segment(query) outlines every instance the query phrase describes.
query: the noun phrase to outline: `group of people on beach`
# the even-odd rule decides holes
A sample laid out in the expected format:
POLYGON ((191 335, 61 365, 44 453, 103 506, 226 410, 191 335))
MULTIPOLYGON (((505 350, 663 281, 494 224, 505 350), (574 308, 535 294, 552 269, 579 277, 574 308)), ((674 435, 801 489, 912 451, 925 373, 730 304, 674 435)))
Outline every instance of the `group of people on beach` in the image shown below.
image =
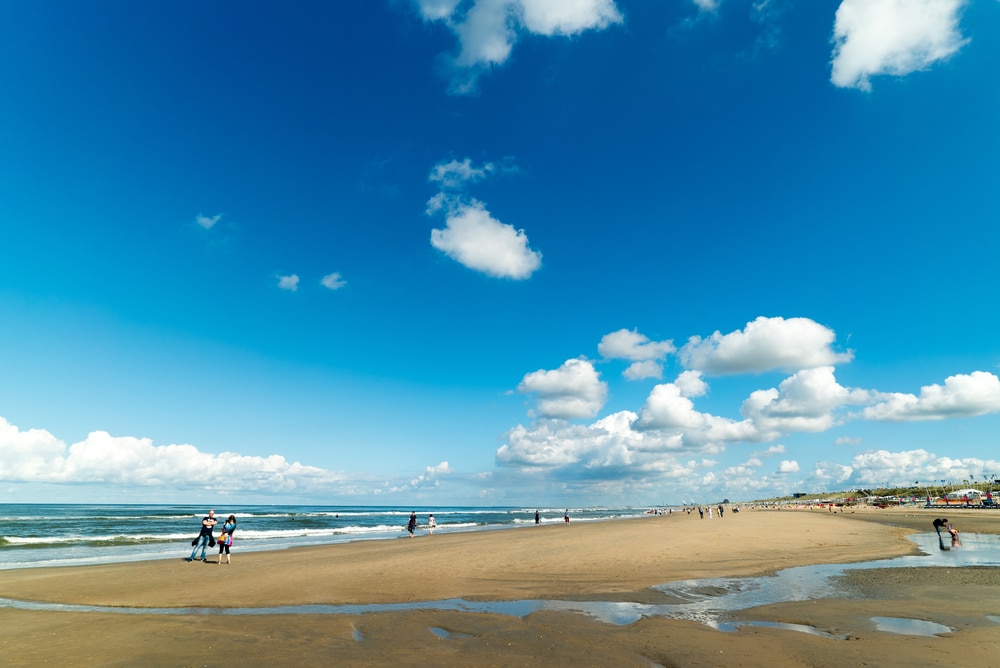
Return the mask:
POLYGON ((222 526, 222 532, 217 541, 213 535, 214 529, 218 523, 214 510, 210 510, 207 516, 202 519, 199 535, 191 543, 193 547, 191 554, 186 560, 190 562, 197 561, 196 553, 201 550, 200 562, 207 562, 207 550, 218 545, 219 549, 218 558, 219 566, 223 563, 222 558, 225 553, 227 565, 231 563, 231 548, 233 541, 233 536, 237 523, 235 515, 230 514, 222 526))
MULTIPOLYGON (((406 528, 411 538, 412 538, 417 527, 417 517, 415 511, 412 510, 406 528)), ((437 524, 433 514, 430 514, 428 518, 428 533, 432 535, 437 524)))

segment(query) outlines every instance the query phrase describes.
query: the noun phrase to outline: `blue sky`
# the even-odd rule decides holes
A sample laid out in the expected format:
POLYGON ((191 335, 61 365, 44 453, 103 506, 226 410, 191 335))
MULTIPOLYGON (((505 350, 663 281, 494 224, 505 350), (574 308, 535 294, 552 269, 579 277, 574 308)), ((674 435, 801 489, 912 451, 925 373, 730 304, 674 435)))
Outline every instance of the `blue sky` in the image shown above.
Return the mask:
POLYGON ((680 503, 1000 475, 1000 314, 997 297, 1000 11, 997 0, 670 0, 347 0, 336 2, 37 3, 14 0, 0 12, 0 374, 0 500, 535 505, 680 503))

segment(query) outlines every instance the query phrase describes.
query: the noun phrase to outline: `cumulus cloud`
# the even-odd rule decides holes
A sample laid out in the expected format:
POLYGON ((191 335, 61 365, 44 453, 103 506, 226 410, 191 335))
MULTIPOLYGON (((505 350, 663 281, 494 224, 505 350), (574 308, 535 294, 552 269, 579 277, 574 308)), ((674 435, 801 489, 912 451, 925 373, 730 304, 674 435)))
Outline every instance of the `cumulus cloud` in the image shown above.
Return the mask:
POLYGON ((474 0, 465 3, 454 0, 415 0, 421 17, 428 22, 443 22, 454 34, 459 42, 457 52, 445 60, 451 75, 450 92, 454 94, 470 94, 475 92, 479 76, 490 69, 507 61, 518 38, 523 33, 547 36, 573 36, 589 30, 602 30, 623 20, 613 0, 563 0, 559 2, 548 0, 474 0))
POLYGON ((844 388, 836 380, 833 367, 820 367, 801 371, 784 380, 777 389, 757 390, 744 402, 741 413, 752 421, 758 430, 765 433, 785 434, 793 432, 815 432, 824 431, 839 423, 833 412, 842 406, 864 404, 870 400, 871 393, 864 390, 844 388))
POLYGON ((485 163, 479 167, 474 166, 470 158, 466 158, 460 162, 454 159, 448 162, 439 163, 433 167, 428 179, 433 183, 438 183, 443 188, 455 189, 463 187, 467 184, 479 181, 487 177, 497 169, 493 163, 485 163))
POLYGON ((663 368, 661 364, 655 361, 647 360, 648 361, 634 362, 622 372, 623 377, 630 380, 640 380, 650 378, 662 378, 663 368))
POLYGON ((603 406, 607 395, 607 384, 603 381, 591 362, 583 359, 569 359, 556 370, 539 370, 525 375, 518 387, 518 392, 537 394, 537 405, 534 413, 540 417, 566 419, 594 417, 603 406))
MULTIPOLYGON (((544 471, 549 480, 594 489, 593 482, 620 481, 632 490, 651 489, 665 481, 690 492, 711 488, 723 494, 787 494, 793 487, 829 489, 833 485, 869 484, 869 478, 894 479, 886 459, 899 461, 895 455, 866 456, 849 465, 821 462, 802 475, 801 458, 788 457, 786 445, 777 443, 750 453, 742 463, 717 472, 713 460, 704 458, 742 444, 765 443, 797 433, 821 433, 852 419, 889 420, 943 419, 1000 412, 1000 379, 987 371, 949 377, 943 384, 924 387, 919 395, 893 394, 841 385, 832 363, 849 361, 854 353, 833 351, 834 331, 807 319, 758 318, 740 331, 725 335, 718 332, 707 340, 692 338, 678 356, 690 365, 672 382, 654 384, 639 410, 621 410, 600 418, 608 390, 591 362, 583 358, 569 360, 557 370, 527 373, 517 390, 538 395, 538 406, 529 412, 537 421, 510 429, 495 456, 498 466, 530 472, 544 471), (730 417, 699 409, 698 400, 710 393, 705 373, 751 373, 797 365, 802 365, 773 388, 752 390, 739 405, 739 417, 730 417), (769 472, 760 470, 768 458, 785 455, 769 472), (701 457, 699 465, 679 459, 693 455, 701 457), (570 422, 595 417, 590 425, 570 422), (669 477, 684 470, 686 479, 669 477)), ((619 330, 603 337, 597 348, 605 359, 629 359, 635 365, 657 360, 670 350, 669 342, 654 343, 634 330, 619 330)), ((957 471, 963 465, 934 458, 934 463, 909 467, 906 477, 957 471)), ((723 388, 723 396, 711 397, 714 406, 731 390, 723 388)), ((840 439, 836 443, 859 443, 859 439, 840 439)), ((718 383, 731 386, 733 381, 726 379, 718 383)))
POLYGON ((938 455, 923 449, 893 452, 885 450, 874 450, 856 455, 849 465, 850 481, 859 486, 878 486, 888 482, 892 484, 912 484, 920 481, 927 482, 966 480, 973 476, 982 478, 984 473, 1000 470, 1000 461, 975 458, 955 458, 938 455))
POLYGON ((449 18, 455 11, 462 0, 416 0, 418 8, 423 19, 428 21, 443 20, 449 18))
POLYGON ((782 460, 779 465, 777 472, 783 474, 791 473, 795 473, 799 471, 799 465, 797 461, 791 460, 782 460))
POLYGON ((218 214, 213 216, 206 216, 200 213, 195 218, 195 223, 205 229, 210 229, 218 223, 222 219, 222 214, 218 214))
POLYGON ((818 489, 825 489, 831 485, 841 486, 847 484, 853 474, 853 470, 850 466, 827 462, 817 462, 810 476, 810 480, 818 489))
POLYGON ((426 467, 423 473, 410 480, 408 485, 390 486, 388 491, 393 492, 411 491, 409 490, 424 488, 435 488, 440 486, 440 478, 453 472, 447 461, 442 461, 439 465, 426 467))
POLYGON ((691 337, 679 354, 684 366, 717 375, 764 372, 778 369, 795 370, 847 362, 853 359, 853 352, 837 353, 831 347, 836 338, 834 331, 807 318, 758 317, 743 329, 724 335, 717 331, 706 339, 696 336, 691 337))
POLYGON ((558 469, 566 479, 577 478, 586 480, 619 479, 646 475, 674 480, 688 480, 700 465, 692 461, 685 462, 680 460, 679 440, 676 436, 644 433, 631 429, 637 417, 635 413, 622 411, 585 426, 558 420, 541 420, 527 427, 519 425, 506 434, 506 443, 497 450, 496 461, 499 466, 532 469, 558 469))
POLYGON ((891 393, 884 395, 881 401, 863 410, 862 415, 866 419, 884 421, 934 420, 977 416, 1000 412, 1000 379, 993 373, 978 371, 970 374, 956 375, 946 378, 943 386, 935 384, 922 387, 919 395, 900 393, 891 393))
POLYGON ((565 467, 574 466, 598 459, 604 461, 609 459, 606 453, 623 450, 614 433, 596 426, 577 425, 558 420, 542 420, 529 427, 518 425, 507 434, 507 442, 499 448, 496 454, 496 462, 502 466, 551 467, 565 467))
POLYGON ((47 431, 38 429, 22 431, 0 416, 0 480, 7 481, 34 480, 43 480, 49 477, 60 477, 65 464, 66 445, 47 431))
POLYGON ((606 359, 622 359, 634 362, 623 372, 623 376, 631 380, 662 377, 662 365, 660 361, 676 350, 672 341, 655 342, 634 330, 622 329, 603 336, 598 346, 598 352, 606 359))
POLYGON ((345 286, 347 283, 342 277, 339 272, 334 272, 324 276, 320 282, 322 286, 332 290, 337 290, 345 286))
POLYGON ((967 0, 843 0, 836 13, 834 29, 834 47, 831 80, 836 86, 858 88, 866 91, 871 89, 870 77, 880 75, 902 76, 927 67, 952 55, 969 41, 963 38, 959 29, 959 18, 967 0))
POLYGON ((444 211, 446 222, 445 228, 431 230, 431 245, 466 267, 494 277, 521 280, 528 278, 541 266, 541 253, 531 248, 526 233, 494 218, 481 202, 474 199, 467 203, 440 193, 429 201, 428 214, 444 211))
POLYGON ((201 452, 191 444, 155 446, 148 438, 117 437, 103 431, 92 432, 84 440, 68 446, 47 431, 34 429, 24 432, 0 417, 0 480, 7 482, 99 484, 134 487, 167 487, 178 490, 218 488, 217 471, 227 471, 229 492, 306 492, 330 488, 346 478, 341 474, 287 460, 277 454, 268 457, 246 456, 230 452, 215 454, 201 452))
POLYGON ((522 0, 510 3, 521 8, 520 20, 528 32, 547 36, 557 35, 570 36, 592 29, 603 29, 614 23, 622 22, 622 18, 613 0, 564 0, 560 2, 551 2, 551 0, 522 0))
POLYGON ((764 450, 755 452, 752 456, 755 457, 768 456, 772 456, 776 454, 782 454, 787 450, 783 444, 775 444, 777 445, 770 446, 764 450))
POLYGON ((750 420, 738 421, 696 410, 689 393, 692 388, 692 378, 686 377, 674 383, 659 384, 654 387, 639 412, 635 427, 641 431, 665 431, 677 435, 679 443, 688 448, 697 449, 731 442, 763 440, 771 435, 761 435, 750 420))
POLYGON ((295 274, 278 276, 278 287, 281 289, 294 292, 297 291, 300 280, 299 276, 295 274))

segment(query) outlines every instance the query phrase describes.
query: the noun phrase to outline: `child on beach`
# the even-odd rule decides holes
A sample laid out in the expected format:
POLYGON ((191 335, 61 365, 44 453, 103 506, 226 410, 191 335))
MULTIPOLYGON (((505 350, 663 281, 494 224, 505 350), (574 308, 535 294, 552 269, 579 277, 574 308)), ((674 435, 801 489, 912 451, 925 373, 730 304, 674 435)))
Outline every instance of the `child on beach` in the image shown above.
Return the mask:
POLYGON ((429 534, 433 535, 433 532, 437 525, 433 514, 430 514, 428 521, 428 528, 429 534))

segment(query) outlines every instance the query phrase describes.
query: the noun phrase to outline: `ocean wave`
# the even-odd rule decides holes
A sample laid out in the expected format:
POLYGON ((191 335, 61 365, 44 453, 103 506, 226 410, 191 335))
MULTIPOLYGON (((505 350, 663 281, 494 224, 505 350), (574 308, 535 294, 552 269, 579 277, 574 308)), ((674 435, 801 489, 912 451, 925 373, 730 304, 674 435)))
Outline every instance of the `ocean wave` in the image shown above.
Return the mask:
POLYGON ((0 548, 13 548, 30 549, 77 546, 100 547, 109 547, 126 545, 164 543, 186 540, 190 541, 193 537, 188 534, 151 535, 79 536, 0 537, 0 548))

